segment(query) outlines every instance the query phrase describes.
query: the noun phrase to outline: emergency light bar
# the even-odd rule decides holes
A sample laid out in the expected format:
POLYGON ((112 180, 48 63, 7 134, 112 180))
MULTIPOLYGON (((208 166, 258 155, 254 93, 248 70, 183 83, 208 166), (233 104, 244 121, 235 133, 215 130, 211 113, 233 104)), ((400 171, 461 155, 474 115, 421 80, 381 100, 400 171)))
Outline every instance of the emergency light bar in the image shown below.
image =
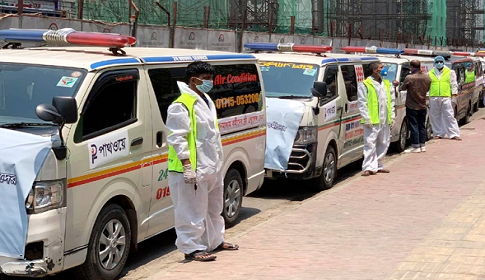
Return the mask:
POLYGON ((244 47, 253 51, 275 51, 298 52, 304 52, 321 53, 328 52, 332 50, 332 46, 318 45, 308 45, 289 43, 245 43, 244 47))
POLYGON ((404 54, 414 55, 423 56, 434 56, 432 57, 439 56, 443 56, 444 58, 448 58, 452 55, 454 55, 453 52, 449 51, 426 50, 422 49, 416 49, 404 48, 404 54))
POLYGON ((353 52, 360 53, 382 54, 388 54, 399 55, 404 53, 404 51, 399 49, 387 48, 379 48, 374 46, 368 47, 358 47, 349 46, 345 47, 342 47, 341 50, 346 52, 347 53, 353 52))
POLYGON ((57 30, 25 29, 6 29, 0 30, 0 38, 9 43, 35 42, 40 43, 45 42, 43 43, 58 45, 74 45, 99 46, 119 49, 128 46, 130 46, 136 43, 136 38, 119 34, 91 32, 80 32, 70 28, 65 28, 57 30))
POLYGON ((475 53, 474 56, 477 57, 485 57, 485 52, 481 51, 479 51, 475 53))

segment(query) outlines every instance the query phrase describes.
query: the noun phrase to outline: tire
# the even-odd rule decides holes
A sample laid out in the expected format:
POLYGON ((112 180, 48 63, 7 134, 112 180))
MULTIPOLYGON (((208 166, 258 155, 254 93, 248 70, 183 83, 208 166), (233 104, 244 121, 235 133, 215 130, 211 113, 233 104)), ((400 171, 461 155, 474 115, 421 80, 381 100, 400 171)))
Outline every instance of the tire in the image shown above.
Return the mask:
POLYGON ((459 123, 462 125, 464 125, 470 122, 470 118, 472 114, 472 109, 470 103, 467 109, 465 117, 463 117, 459 123))
POLYGON ((126 263, 130 249, 131 237, 131 230, 129 221, 125 212, 118 204, 107 204, 101 211, 97 218, 89 241, 87 254, 85 262, 81 266, 74 268, 74 274, 78 279, 87 280, 97 279, 110 280, 115 279, 122 271, 126 263), (106 250, 107 254, 100 258, 101 251, 106 250))
POLYGON ((337 159, 335 150, 332 146, 328 146, 325 155, 323 165, 323 169, 321 175, 311 181, 311 185, 314 190, 319 191, 330 189, 333 185, 337 172, 337 159))
POLYGON ((426 140, 429 140, 433 137, 433 133, 431 124, 429 118, 428 118, 426 122, 426 140))
POLYGON ((395 150, 400 153, 404 151, 406 147, 408 135, 409 135, 408 125, 406 120, 404 119, 401 125, 400 131, 399 134, 399 139, 394 144, 395 150))
POLYGON ((232 168, 228 170, 224 179, 223 206, 223 210, 222 215, 225 221, 226 227, 230 227, 234 225, 237 218, 238 218, 242 204, 244 190, 243 189, 243 184, 241 176, 239 172, 235 169, 232 168))

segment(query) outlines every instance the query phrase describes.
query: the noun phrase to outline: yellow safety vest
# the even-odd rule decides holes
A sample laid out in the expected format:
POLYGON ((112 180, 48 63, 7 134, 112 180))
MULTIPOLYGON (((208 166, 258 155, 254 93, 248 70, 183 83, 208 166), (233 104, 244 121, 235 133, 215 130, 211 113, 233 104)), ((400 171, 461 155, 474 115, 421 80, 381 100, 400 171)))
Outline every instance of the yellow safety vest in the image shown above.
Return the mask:
MULTIPOLYGON (((371 124, 380 124, 379 115, 379 111, 378 96, 373 84, 373 80, 370 76, 363 82, 367 89, 367 105, 369 113, 371 124)), ((392 118, 391 96, 390 87, 391 86, 389 80, 383 80, 387 93, 388 120, 388 123, 391 124, 392 118)), ((361 119, 361 123, 365 123, 365 119, 361 119)))
POLYGON ((451 71, 449 68, 445 67, 442 74, 441 75, 441 79, 438 79, 438 78, 435 73, 436 70, 429 71, 429 75, 431 79, 431 85, 429 93, 430 98, 431 97, 451 97, 451 71))
MULTIPOLYGON (((188 147, 190 153, 189 158, 193 169, 196 170, 197 157, 196 152, 196 126, 196 119, 194 109, 194 105, 197 98, 191 95, 186 93, 182 93, 173 103, 182 103, 188 110, 189 118, 191 122, 191 129, 187 136, 188 147)), ((180 159, 178 159, 176 152, 173 146, 169 145, 168 164, 168 170, 183 173, 183 165, 180 159)))
POLYGON ((467 83, 474 82, 475 80, 475 71, 466 71, 466 78, 465 82, 467 83))

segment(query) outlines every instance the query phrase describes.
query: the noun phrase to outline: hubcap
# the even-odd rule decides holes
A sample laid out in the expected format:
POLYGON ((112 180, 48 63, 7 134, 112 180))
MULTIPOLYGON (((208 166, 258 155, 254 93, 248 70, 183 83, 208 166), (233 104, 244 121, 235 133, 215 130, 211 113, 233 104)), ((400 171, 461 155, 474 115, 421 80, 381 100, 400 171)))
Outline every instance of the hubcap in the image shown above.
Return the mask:
POLYGON ((116 267, 121 260, 123 256, 126 244, 126 239, 125 230, 123 225, 118 219, 113 219, 108 222, 105 226, 101 234, 98 247, 99 251, 99 259, 103 268, 108 269, 112 269, 116 267))
POLYGON ((233 217, 236 213, 238 211, 240 202, 241 194, 241 187, 238 181, 237 180, 233 180, 227 185, 226 190, 224 204, 226 211, 228 217, 233 217))
POLYGON ((328 153, 325 158, 324 171, 325 180, 328 184, 329 183, 333 180, 335 171, 335 158, 333 153, 328 153))

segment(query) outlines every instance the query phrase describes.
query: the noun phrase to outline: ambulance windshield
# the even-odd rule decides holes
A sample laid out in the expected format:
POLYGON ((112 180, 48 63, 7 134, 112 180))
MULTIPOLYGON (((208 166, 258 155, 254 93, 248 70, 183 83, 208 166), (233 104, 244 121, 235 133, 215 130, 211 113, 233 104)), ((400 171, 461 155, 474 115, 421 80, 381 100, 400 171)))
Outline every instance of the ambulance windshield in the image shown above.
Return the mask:
POLYGON ((86 74, 86 70, 60 67, 54 67, 42 65, 26 64, 0 63, 0 125, 12 123, 20 123, 24 122, 31 123, 44 123, 46 122, 38 118, 35 112, 37 105, 45 103, 52 104, 52 98, 55 96, 74 96, 86 74))
POLYGON ((279 98, 308 98, 312 96, 310 90, 313 86, 313 82, 317 80, 318 74, 319 66, 315 64, 308 64, 284 62, 260 61, 260 66, 264 82, 266 97, 279 98))

